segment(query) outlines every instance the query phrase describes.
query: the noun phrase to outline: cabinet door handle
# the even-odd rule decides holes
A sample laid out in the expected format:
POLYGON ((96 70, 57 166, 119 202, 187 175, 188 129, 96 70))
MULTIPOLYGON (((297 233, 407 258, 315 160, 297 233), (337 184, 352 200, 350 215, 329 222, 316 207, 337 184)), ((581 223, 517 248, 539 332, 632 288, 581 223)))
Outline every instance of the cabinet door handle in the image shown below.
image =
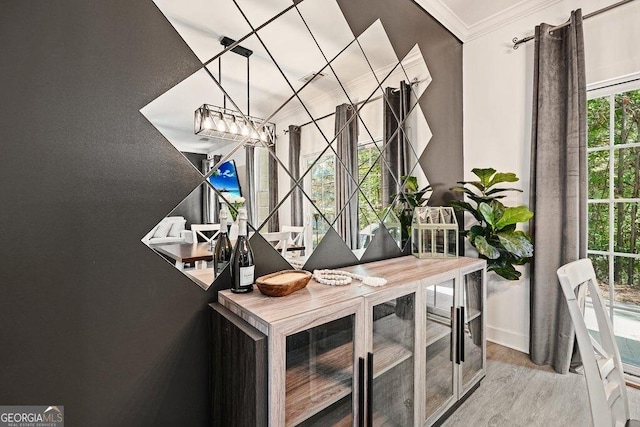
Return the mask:
POLYGON ((465 347, 464 349, 465 343, 465 310, 464 306, 460 308, 461 313, 460 318, 461 316, 460 329, 460 361, 464 363, 465 347))
POLYGON ((450 344, 450 361, 453 362, 454 360, 454 354, 455 352, 456 360, 456 364, 457 362, 457 357, 456 346, 454 340, 455 330, 454 328, 455 316, 457 316, 457 312, 453 305, 452 307, 451 305, 450 314, 451 323, 450 344))
POLYGON ((358 424, 359 427, 364 427, 365 395, 364 383, 365 369, 365 361, 363 357, 360 357, 358 361, 358 424))
POLYGON ((455 323, 455 333, 456 337, 455 342, 455 362, 456 364, 460 364, 460 308, 456 308, 455 323))
POLYGON ((372 427, 373 411, 373 353, 369 352, 368 355, 367 367, 368 371, 367 376, 368 379, 367 384, 367 426, 372 427))
POLYGON ((459 365, 462 360, 462 352, 461 354, 462 346, 462 342, 461 344, 462 336, 462 311, 459 306, 456 310, 456 363, 459 365))

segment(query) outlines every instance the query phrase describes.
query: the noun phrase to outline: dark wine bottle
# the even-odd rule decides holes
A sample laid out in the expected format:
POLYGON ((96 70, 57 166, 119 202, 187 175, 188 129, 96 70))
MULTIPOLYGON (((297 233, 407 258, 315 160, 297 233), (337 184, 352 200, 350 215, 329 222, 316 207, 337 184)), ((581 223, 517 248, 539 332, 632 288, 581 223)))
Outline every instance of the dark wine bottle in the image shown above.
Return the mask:
POLYGON ((247 237, 247 214, 246 209, 242 208, 238 210, 238 226, 239 224, 238 236, 231 260, 231 272, 232 284, 231 291, 237 293, 251 292, 253 289, 253 284, 255 280, 255 271, 254 256, 247 237))
POLYGON ((220 229, 213 252, 214 272, 216 277, 230 264, 233 249, 228 234, 227 224, 228 212, 224 204, 220 212, 220 229))

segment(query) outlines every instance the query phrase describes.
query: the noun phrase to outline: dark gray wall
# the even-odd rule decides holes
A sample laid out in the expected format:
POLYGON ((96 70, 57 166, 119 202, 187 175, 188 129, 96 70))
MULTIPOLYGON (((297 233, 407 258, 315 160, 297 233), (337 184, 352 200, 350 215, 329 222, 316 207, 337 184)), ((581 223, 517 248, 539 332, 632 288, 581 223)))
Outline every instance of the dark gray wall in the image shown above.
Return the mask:
MULTIPOLYGON (((199 68, 200 64, 150 0, 5 0, 0 3, 0 175, 0 294, 0 404, 63 404, 69 426, 195 426, 208 424, 209 345, 206 304, 214 300, 216 288, 203 291, 141 243, 139 239, 201 182, 200 174, 141 115, 138 110, 199 68)), ((352 0, 342 5, 354 28, 364 28, 366 22, 381 15, 397 50, 406 52, 417 37, 423 49, 433 49, 433 54, 424 53, 434 78, 426 97, 439 95, 432 101, 425 101, 432 131, 445 141, 439 155, 441 179, 426 167, 429 179, 449 183, 461 164, 461 48, 458 42, 407 0, 352 0)))
POLYGON ((206 425, 208 408, 208 353, 206 304, 212 299, 213 291, 204 292, 140 242, 140 238, 201 182, 193 167, 137 111, 198 68, 198 61, 150 0, 5 0, 0 3, 0 212, 0 296, 0 404, 64 404, 68 426, 183 426, 206 425))

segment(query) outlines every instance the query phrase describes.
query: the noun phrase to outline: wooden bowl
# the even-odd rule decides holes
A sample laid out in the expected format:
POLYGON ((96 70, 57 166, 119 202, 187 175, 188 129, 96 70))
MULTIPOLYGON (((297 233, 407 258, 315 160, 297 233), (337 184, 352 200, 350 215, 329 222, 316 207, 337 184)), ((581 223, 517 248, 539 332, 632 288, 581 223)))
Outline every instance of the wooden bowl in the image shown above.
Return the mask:
POLYGON ((255 282, 261 293, 268 296, 279 297, 288 295, 305 287, 312 277, 312 273, 302 270, 285 270, 259 277, 255 282))

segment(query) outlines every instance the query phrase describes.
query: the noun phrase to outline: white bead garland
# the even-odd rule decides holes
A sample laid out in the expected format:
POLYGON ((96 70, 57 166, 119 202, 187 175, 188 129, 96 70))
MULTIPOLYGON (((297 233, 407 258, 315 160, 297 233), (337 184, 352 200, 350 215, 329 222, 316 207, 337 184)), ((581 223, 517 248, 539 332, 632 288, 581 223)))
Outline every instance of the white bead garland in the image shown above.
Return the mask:
POLYGON ((342 286, 350 284, 353 280, 357 280, 368 286, 377 287, 385 285, 387 283, 386 279, 377 277, 367 277, 345 271, 337 270, 314 270, 313 274, 313 278, 319 283, 332 286, 342 286))

